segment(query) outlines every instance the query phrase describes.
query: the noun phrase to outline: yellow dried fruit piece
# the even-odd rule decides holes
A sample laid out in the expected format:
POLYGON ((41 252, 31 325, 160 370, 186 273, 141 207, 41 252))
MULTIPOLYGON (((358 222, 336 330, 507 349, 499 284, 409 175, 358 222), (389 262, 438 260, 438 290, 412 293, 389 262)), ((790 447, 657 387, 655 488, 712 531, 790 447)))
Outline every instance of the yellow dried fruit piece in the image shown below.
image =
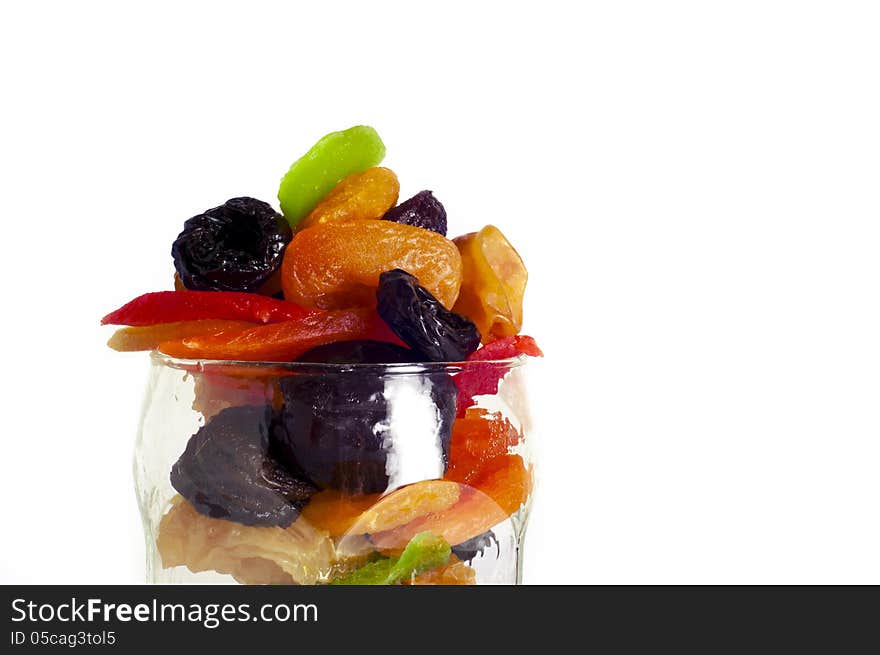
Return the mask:
POLYGON ((467 317, 476 324, 485 343, 519 333, 522 325, 522 304, 528 276, 526 268, 520 256, 500 230, 496 226, 488 225, 478 232, 465 235, 454 239, 462 258, 462 282, 459 295, 453 310, 467 317))
POLYGON ((160 522, 157 545, 164 567, 186 566, 191 572, 214 571, 230 575, 243 584, 313 584, 329 579, 336 558, 334 544, 327 533, 316 529, 300 518, 287 528, 273 527, 252 527, 199 514, 189 502, 178 496, 172 500, 170 508, 160 522))
POLYGON ((396 205, 399 193, 399 183, 396 175, 390 169, 382 167, 374 167, 362 172, 350 175, 342 179, 311 211, 298 225, 298 230, 326 223, 338 223, 359 220, 380 219, 388 210, 396 205))

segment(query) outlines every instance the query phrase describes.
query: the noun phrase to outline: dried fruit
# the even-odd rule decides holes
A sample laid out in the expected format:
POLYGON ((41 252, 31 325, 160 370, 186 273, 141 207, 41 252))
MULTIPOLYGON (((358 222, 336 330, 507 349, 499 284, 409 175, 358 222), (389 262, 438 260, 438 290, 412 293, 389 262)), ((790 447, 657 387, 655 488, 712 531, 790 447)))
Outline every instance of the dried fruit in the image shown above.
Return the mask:
POLYGON ((175 266, 182 283, 187 289, 255 292, 272 277, 281 264, 284 250, 292 235, 289 225, 269 204, 252 198, 243 197, 230 199, 226 203, 187 220, 182 231, 173 244, 171 251, 175 266))
POLYGON ((301 517, 316 528, 327 531, 331 536, 336 537, 344 535, 360 516, 379 500, 380 494, 360 495, 356 496, 345 494, 333 489, 327 489, 314 495, 302 511, 301 517))
POLYGON ((447 217, 445 209, 429 190, 423 190, 394 208, 389 210, 382 218, 386 220, 430 230, 445 236, 447 231, 447 217))
POLYGON ((521 441, 522 433, 507 419, 498 412, 491 412, 478 408, 469 408, 463 416, 456 419, 453 425, 450 448, 449 465, 446 475, 447 479, 468 483, 484 464, 493 458, 508 454, 509 450, 521 441))
POLYGON ((194 383, 194 397, 192 405, 193 410, 202 414, 205 422, 226 408, 241 406, 261 406, 272 405, 273 409, 280 409, 281 402, 277 376, 271 375, 258 375, 253 372, 246 375, 239 375, 234 372, 221 372, 205 369, 191 372, 194 383))
POLYGON ((472 477, 470 485, 481 492, 491 497, 508 516, 516 511, 526 502, 531 491, 532 481, 531 471, 526 467, 523 459, 520 455, 511 454, 492 459, 472 477))
POLYGON ((230 407, 218 413, 191 437, 184 452, 171 469, 171 485, 202 514, 251 526, 288 526, 296 519, 301 509, 316 490, 311 484, 295 476, 269 455, 269 435, 273 412, 271 406, 255 407, 230 407))
POLYGON ((281 209, 291 227, 295 227, 340 180, 351 174, 363 171, 380 163, 385 156, 385 147, 376 131, 368 126, 356 126, 343 131, 329 133, 323 137, 303 156, 294 163, 281 181, 278 193, 281 209))
POLYGON ((397 342, 397 338, 372 309, 354 309, 311 313, 295 320, 216 334, 190 337, 161 343, 159 349, 162 353, 176 357, 194 359, 224 359, 231 360, 289 362, 311 348, 330 342, 354 339, 368 339, 397 342))
POLYGON ((477 232, 458 237, 454 241, 461 254, 463 266, 462 284, 460 294, 453 309, 474 321, 486 341, 517 334, 522 326, 522 303, 528 276, 521 257, 497 227, 489 225, 477 232))
POLYGON ((462 361, 480 346, 480 335, 475 325, 464 317, 448 310, 410 274, 399 268, 380 274, 377 294, 377 311, 394 332, 417 353, 429 361, 462 361))
POLYGON ((386 531, 408 523, 420 517, 447 509, 456 503, 460 495, 460 484, 447 480, 425 480, 398 489, 382 498, 369 508, 349 527, 348 532, 353 535, 386 531))
POLYGON ((220 320, 206 319, 207 320, 186 321, 171 323, 162 323, 154 325, 135 327, 128 327, 117 330, 106 344, 111 348, 118 351, 139 351, 156 349, 162 342, 171 340, 195 336, 217 334, 232 330, 239 330, 255 327, 254 323, 239 321, 220 320))
POLYGON ((365 364, 404 363, 417 361, 414 354, 410 349, 386 342, 370 340, 352 340, 324 344, 311 349, 296 358, 298 362, 322 363, 327 364, 365 364))
POLYGON ((451 550, 449 544, 441 538, 429 532, 423 532, 413 536, 398 558, 389 558, 369 563, 347 575, 330 582, 335 585, 385 585, 398 584, 415 577, 422 573, 445 565, 451 557, 451 550))
POLYGON ((381 492, 415 481, 442 477, 446 467, 450 431, 455 411, 455 387, 448 375, 442 372, 415 376, 385 375, 381 366, 342 366, 338 372, 321 370, 286 376, 280 381, 284 404, 274 438, 283 461, 299 466, 319 487, 337 489, 349 494, 365 494, 381 492))
POLYGON ((496 558, 500 556, 500 548, 497 537, 493 531, 489 530, 452 548, 453 554, 461 560, 466 562, 470 562, 487 549, 494 545, 496 549, 496 558))
POLYGON ((463 489, 458 502, 447 510, 414 521, 409 524, 390 531, 372 534, 370 538, 375 548, 383 552, 392 553, 400 552, 410 538, 424 529, 434 531, 452 544, 462 543, 486 531, 504 521, 508 516, 491 497, 475 489, 468 487, 463 489))
POLYGON ((174 322, 214 319, 221 320, 236 320, 257 323, 270 323, 300 318, 315 311, 289 302, 241 292, 191 291, 161 291, 141 295, 103 318, 100 324, 143 326, 174 322))
POLYGON ((397 202, 399 191, 399 183, 394 172, 387 168, 373 167, 362 172, 349 175, 341 180, 309 213, 298 225, 298 229, 304 229, 318 224, 345 222, 355 220, 379 219, 397 202))
POLYGON ((452 242, 430 231, 386 221, 355 221, 347 223, 318 225, 297 233, 287 248, 282 269, 282 283, 286 299, 306 306, 332 308, 375 305, 375 294, 381 273, 397 267, 408 271, 446 307, 451 307, 457 297, 461 279, 461 262, 458 250, 452 242))
POLYGON ((485 465, 472 480, 469 486, 463 488, 458 502, 447 510, 434 513, 393 530, 371 534, 371 540, 378 550, 396 553, 414 535, 425 530, 434 532, 453 545, 461 544, 485 532, 503 521, 522 506, 528 499, 532 484, 531 470, 527 469, 520 455, 506 455, 492 460, 485 465))
POLYGON ((172 500, 170 509, 161 520, 156 544, 164 567, 186 566, 191 572, 212 571, 230 575, 243 584, 313 584, 326 580, 333 569, 335 553, 332 541, 326 533, 298 520, 285 529, 278 527, 250 527, 227 521, 211 518, 197 512, 189 502, 178 496, 172 500))
POLYGON ((508 365, 494 362, 498 360, 506 360, 523 354, 535 357, 544 355, 531 336, 518 335, 497 340, 480 348, 468 357, 468 363, 454 378, 459 393, 458 402, 458 415, 462 416, 467 408, 475 403, 474 397, 478 395, 493 395, 497 393, 500 382, 510 369, 508 365))
POLYGON ((476 585, 476 573, 475 569, 456 558, 455 554, 455 549, 453 549, 453 553, 447 565, 422 573, 400 584, 407 585, 476 585))

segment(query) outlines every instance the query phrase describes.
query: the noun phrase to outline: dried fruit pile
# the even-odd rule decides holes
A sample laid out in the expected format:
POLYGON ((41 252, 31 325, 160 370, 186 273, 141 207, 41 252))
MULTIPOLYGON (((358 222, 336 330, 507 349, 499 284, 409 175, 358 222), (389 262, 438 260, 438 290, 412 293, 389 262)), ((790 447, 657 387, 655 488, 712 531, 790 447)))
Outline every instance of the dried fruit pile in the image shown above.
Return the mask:
POLYGON ((234 198, 185 221, 172 246, 175 290, 143 294, 104 317, 101 323, 122 326, 107 344, 118 351, 155 350, 189 367, 195 380, 195 408, 205 420, 170 467, 169 480, 176 494, 161 522, 157 544, 165 566, 230 574, 242 583, 427 584, 474 584, 477 575, 468 563, 498 541, 491 530, 521 509, 531 494, 532 471, 523 452, 523 428, 498 410, 480 406, 480 397, 492 397, 521 357, 542 355, 532 338, 520 335, 527 272, 520 256, 496 226, 448 240, 446 209, 431 191, 424 190, 398 203, 400 186, 396 173, 380 166, 386 149, 374 128, 359 126, 324 136, 284 174, 278 193, 281 214, 265 202, 247 197, 234 198), (245 362, 277 362, 278 367, 249 368, 245 362))

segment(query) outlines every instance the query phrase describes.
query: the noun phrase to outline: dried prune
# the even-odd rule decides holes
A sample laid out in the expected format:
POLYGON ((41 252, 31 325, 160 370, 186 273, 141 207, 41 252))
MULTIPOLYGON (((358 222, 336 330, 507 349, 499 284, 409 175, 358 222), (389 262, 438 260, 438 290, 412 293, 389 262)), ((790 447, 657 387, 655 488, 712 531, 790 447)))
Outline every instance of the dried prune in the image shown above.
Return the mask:
POLYGON ((314 486, 280 464, 269 452, 269 438, 273 416, 272 406, 246 406, 225 408, 198 430, 190 439, 185 450, 171 469, 171 485, 201 513, 209 517, 229 520, 250 526, 289 526, 297 517, 301 509, 316 490, 314 486))
POLYGON ((399 268, 381 274, 376 295, 378 313, 398 336, 417 353, 430 361, 462 361, 479 347, 481 338, 477 327, 468 319, 447 309, 426 289, 420 285, 414 276, 399 268))
POLYGON ((390 343, 365 339, 359 340, 342 341, 320 345, 300 355, 296 361, 301 362, 336 364, 344 364, 367 363, 373 364, 414 362, 419 360, 412 350, 390 343))
POLYGON ((242 197, 228 200, 225 204, 188 219, 172 247, 172 254, 176 270, 184 287, 193 290, 210 290, 256 292, 274 275, 281 265, 285 248, 293 234, 284 217, 275 212, 269 204, 252 198, 242 197))
POLYGON ((479 555, 494 544, 497 550, 496 559, 500 554, 500 547, 494 531, 490 530, 452 547, 452 552, 461 560, 465 562, 470 562, 479 555))
POLYGON ((423 190, 407 200, 387 211, 382 219, 431 230, 445 236, 447 231, 447 215, 444 207, 430 190, 423 190))
MULTIPOLYGON (((382 492, 416 481, 442 477, 447 467, 451 428, 456 410, 456 388, 450 376, 442 372, 388 375, 382 366, 352 367, 333 372, 303 372, 281 378, 281 387, 284 403, 273 437, 280 458, 289 465, 301 468, 309 479, 322 488, 333 488, 349 494, 364 494, 382 492)), ((325 360, 334 356, 314 352, 306 358, 325 360)), ((375 354, 377 359, 390 360, 388 351, 375 354)), ((410 361, 408 352, 399 353, 410 361)))

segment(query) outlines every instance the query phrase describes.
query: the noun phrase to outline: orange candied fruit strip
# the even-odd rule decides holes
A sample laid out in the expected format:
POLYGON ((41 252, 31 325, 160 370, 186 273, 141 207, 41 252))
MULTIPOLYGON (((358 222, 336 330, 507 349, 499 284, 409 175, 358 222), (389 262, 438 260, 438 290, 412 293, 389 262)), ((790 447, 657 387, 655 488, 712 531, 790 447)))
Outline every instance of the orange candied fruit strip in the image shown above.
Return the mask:
POLYGON ((298 319, 254 327, 242 330, 233 330, 202 336, 194 336, 160 343, 159 350, 164 354, 178 358, 283 362, 291 361, 311 348, 331 342, 356 339, 369 339, 401 343, 373 309, 355 309, 310 313, 298 319))
POLYGON ((152 350, 158 347, 161 343, 172 340, 198 336, 219 334, 224 332, 247 329, 258 325, 251 322, 231 320, 204 319, 198 320, 154 324, 145 326, 121 328, 113 334, 107 344, 111 348, 118 351, 137 351, 152 350))

